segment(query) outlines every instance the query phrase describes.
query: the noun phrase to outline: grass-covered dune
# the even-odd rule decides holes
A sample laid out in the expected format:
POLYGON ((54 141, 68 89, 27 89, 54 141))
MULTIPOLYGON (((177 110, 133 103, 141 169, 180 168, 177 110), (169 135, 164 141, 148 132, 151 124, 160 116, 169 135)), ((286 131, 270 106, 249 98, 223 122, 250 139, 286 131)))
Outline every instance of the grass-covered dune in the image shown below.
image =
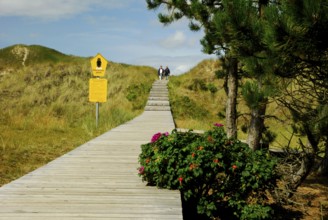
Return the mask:
MULTIPOLYGON (((188 72, 182 75, 176 76, 172 76, 168 85, 170 89, 170 98, 173 116, 177 127, 186 129, 201 130, 208 130, 217 122, 225 124, 225 107, 227 97, 224 90, 224 79, 217 79, 216 72, 223 69, 219 60, 204 60, 188 72)), ((276 137, 272 144, 271 142, 271 147, 285 147, 291 140, 291 146, 296 146, 297 138, 295 137, 290 139, 292 132, 290 116, 288 110, 281 106, 278 106, 275 100, 271 100, 267 108, 268 119, 265 120, 265 125, 276 137)), ((244 140, 247 138, 246 128, 249 122, 250 111, 243 100, 239 91, 237 111, 239 116, 237 121, 238 129, 238 138, 244 140)), ((240 81, 241 86, 244 82, 240 81)))
POLYGON ((23 66, 34 66, 35 64, 62 63, 69 63, 81 61, 86 58, 69 55, 64 54, 56 50, 38 45, 31 45, 29 46, 21 44, 17 44, 19 45, 15 45, 0 49, 0 63, 1 65, 0 70, 14 70, 23 66))
POLYGON ((77 57, 63 54, 55 50, 40 46, 15 45, 0 50, 0 179, 0 185, 7 183, 39 167, 98 135, 131 119, 142 113, 148 97, 152 84, 157 78, 157 72, 154 68, 143 66, 138 66, 109 62, 105 76, 108 80, 108 98, 106 103, 100 104, 100 115, 98 128, 95 127, 95 104, 88 101, 89 89, 89 80, 92 76, 91 73, 90 58, 77 57))

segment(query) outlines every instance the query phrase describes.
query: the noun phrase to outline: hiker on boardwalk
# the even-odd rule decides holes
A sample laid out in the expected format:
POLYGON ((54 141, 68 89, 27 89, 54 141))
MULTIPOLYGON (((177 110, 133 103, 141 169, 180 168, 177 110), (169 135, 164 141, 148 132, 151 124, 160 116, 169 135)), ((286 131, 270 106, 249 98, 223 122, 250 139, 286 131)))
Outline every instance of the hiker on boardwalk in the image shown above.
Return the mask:
POLYGON ((167 81, 170 74, 170 70, 167 65, 164 71, 165 73, 165 77, 167 81))
POLYGON ((159 67, 158 72, 159 80, 162 80, 163 75, 164 77, 164 72, 165 72, 163 68, 162 67, 161 65, 160 68, 159 67))

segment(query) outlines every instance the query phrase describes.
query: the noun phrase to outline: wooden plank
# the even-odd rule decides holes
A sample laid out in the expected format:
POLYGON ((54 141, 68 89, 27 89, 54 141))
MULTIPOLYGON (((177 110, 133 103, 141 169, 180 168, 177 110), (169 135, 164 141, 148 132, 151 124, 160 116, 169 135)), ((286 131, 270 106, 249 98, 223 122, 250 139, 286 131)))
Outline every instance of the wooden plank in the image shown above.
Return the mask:
POLYGON ((120 219, 129 220, 127 219, 136 220, 152 220, 161 219, 166 220, 179 219, 180 215, 168 214, 164 215, 158 214, 147 214, 143 213, 142 215, 127 213, 118 214, 112 213, 99 214, 95 213, 90 214, 88 213, 83 214, 75 213, 17 213, 13 214, 9 213, 3 213, 0 217, 1 220, 57 220, 82 220, 105 219, 120 219))

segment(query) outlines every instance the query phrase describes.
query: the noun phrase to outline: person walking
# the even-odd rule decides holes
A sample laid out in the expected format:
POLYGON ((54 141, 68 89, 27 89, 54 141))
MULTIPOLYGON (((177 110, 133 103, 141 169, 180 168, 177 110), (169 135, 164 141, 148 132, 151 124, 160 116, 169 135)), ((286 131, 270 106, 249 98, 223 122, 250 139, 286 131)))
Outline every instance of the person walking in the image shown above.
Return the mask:
POLYGON ((164 70, 161 65, 160 68, 159 67, 158 72, 159 80, 162 80, 162 76, 164 76, 164 70))
POLYGON ((164 71, 165 73, 165 77, 167 81, 170 74, 170 70, 167 65, 164 71))

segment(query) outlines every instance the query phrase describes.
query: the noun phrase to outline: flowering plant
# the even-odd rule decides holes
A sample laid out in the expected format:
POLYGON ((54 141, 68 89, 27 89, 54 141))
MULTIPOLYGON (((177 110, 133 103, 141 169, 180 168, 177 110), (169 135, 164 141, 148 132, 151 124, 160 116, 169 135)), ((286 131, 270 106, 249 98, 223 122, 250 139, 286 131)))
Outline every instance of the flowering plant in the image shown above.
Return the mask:
POLYGON ((152 138, 151 139, 151 143, 153 143, 157 141, 162 135, 168 136, 170 134, 167 132, 163 133, 157 132, 159 133, 154 134, 152 138))
POLYGON ((257 151, 253 151, 245 144, 235 139, 228 139, 224 131, 222 124, 216 123, 212 129, 202 134, 193 133, 192 130, 184 133, 173 130, 170 135, 165 135, 161 133, 155 134, 149 143, 141 145, 142 151, 138 158, 143 171, 138 174, 149 184, 164 188, 180 190, 185 201, 194 201, 197 206, 197 210, 199 214, 205 214, 210 217, 215 217, 221 215, 222 210, 232 210, 232 212, 238 219, 264 219, 270 217, 271 209, 267 204, 266 191, 273 188, 276 184, 276 175, 275 171, 276 161, 270 157, 269 153, 261 150, 257 151))

